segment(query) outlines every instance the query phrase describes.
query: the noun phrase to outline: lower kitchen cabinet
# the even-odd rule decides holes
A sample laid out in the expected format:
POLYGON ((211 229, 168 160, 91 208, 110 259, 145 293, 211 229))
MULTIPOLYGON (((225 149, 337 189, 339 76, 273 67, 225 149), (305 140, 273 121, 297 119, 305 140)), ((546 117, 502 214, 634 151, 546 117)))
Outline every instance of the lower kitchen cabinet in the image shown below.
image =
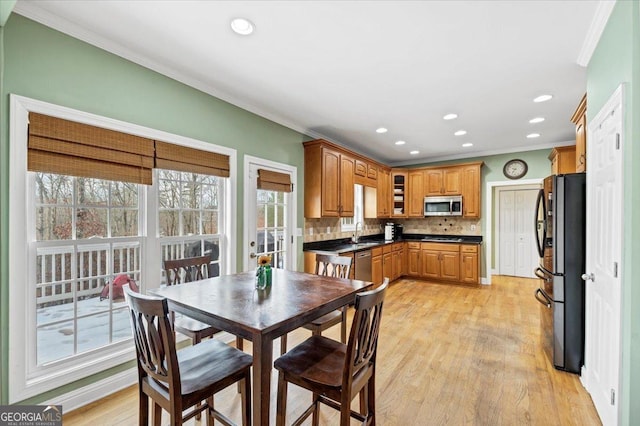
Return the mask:
POLYGON ((407 248, 406 255, 407 275, 416 277, 421 275, 420 260, 421 243, 417 242, 406 242, 407 248))
POLYGON ((394 265, 392 248, 392 244, 387 244, 383 247, 382 264, 383 278, 388 277, 390 281, 394 281, 394 265))
POLYGON ((420 255, 422 266, 422 277, 437 280, 460 281, 460 245, 456 244, 436 243, 422 243, 420 255))
POLYGON ((382 251, 382 247, 377 247, 372 249, 372 281, 374 284, 378 284, 382 283, 383 279, 383 266, 382 251))
POLYGON ((479 284, 479 270, 478 247, 477 245, 461 245, 460 252, 460 281, 471 284, 479 284))

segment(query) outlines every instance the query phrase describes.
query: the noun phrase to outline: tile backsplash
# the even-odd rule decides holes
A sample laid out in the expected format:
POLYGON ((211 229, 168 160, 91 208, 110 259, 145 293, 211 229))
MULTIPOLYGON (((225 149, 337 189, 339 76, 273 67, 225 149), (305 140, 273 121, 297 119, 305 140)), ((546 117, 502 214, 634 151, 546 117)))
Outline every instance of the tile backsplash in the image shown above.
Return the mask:
MULTIPOLYGON (((451 217, 441 218, 429 217, 431 218, 409 219, 364 219, 362 235, 369 235, 382 234, 384 231, 384 225, 388 222, 399 223, 403 225, 405 233, 426 234, 469 235, 473 235, 482 236, 481 219, 467 219, 451 217)), ((352 237, 353 231, 345 232, 341 232, 340 218, 322 218, 320 219, 305 219, 304 242, 310 242, 346 238, 352 237)))

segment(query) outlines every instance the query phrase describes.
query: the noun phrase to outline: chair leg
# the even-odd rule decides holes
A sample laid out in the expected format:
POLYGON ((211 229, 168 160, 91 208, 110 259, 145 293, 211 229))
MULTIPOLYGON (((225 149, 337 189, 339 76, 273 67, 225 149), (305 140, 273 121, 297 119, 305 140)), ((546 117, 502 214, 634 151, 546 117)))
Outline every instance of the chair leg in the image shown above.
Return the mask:
POLYGON ((346 343, 347 339, 347 308, 343 306, 342 311, 341 334, 341 341, 342 343, 346 343))
POLYGON ((154 402, 153 405, 152 421, 154 426, 159 426, 161 425, 162 415, 162 407, 158 404, 154 402))
POLYGON ((280 372, 278 376, 278 382, 277 403, 276 422, 276 426, 285 426, 286 416, 287 389, 287 383, 284 378, 284 373, 280 372))
POLYGON ((243 390, 241 394, 242 406, 242 426, 249 426, 251 423, 251 406, 252 402, 251 393, 251 373, 248 369, 243 380, 244 384, 243 390))
POLYGON ((368 382, 367 386, 367 403, 368 409, 366 413, 367 417, 371 419, 370 425, 375 426, 376 422, 375 409, 375 369, 368 382))
POLYGON ((149 397, 141 392, 139 392, 139 426, 148 426, 149 416, 149 397))
POLYGON ((346 426, 350 425, 351 417, 351 413, 350 402, 347 392, 343 392, 340 404, 340 426, 346 426))
POLYGON ((240 337, 236 337, 236 348, 241 351, 243 351, 243 339, 240 337))
POLYGON ((206 422, 207 426, 215 426, 214 410, 215 401, 214 403, 214 397, 213 395, 208 398, 207 399, 207 403, 208 407, 206 411, 205 410, 206 416, 206 422))
POLYGON ((287 350, 287 334, 285 334, 281 336, 280 341, 280 346, 281 346, 280 350, 280 354, 281 356, 285 354, 287 350))
POLYGON ((319 396, 318 394, 314 393, 313 394, 313 405, 312 424, 314 426, 319 426, 320 407, 319 396))
POLYGON ((368 386, 364 386, 361 390, 359 394, 360 398, 360 413, 366 416, 368 411, 368 386))

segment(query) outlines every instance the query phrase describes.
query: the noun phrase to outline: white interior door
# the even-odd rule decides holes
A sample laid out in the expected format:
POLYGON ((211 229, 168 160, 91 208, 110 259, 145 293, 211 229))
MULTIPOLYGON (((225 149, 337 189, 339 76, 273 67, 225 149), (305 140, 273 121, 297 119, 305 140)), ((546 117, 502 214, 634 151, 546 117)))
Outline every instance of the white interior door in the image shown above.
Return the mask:
POLYGON ((244 239, 244 271, 256 269, 257 263, 257 258, 262 255, 270 255, 272 259, 272 266, 276 268, 295 270, 297 261, 297 251, 295 235, 296 223, 296 167, 248 156, 245 156, 245 186, 244 239), (264 169, 290 175, 293 186, 293 192, 287 192, 259 189, 257 187, 258 170, 264 169))
POLYGON ((533 271, 537 265, 538 257, 533 239, 533 221, 537 189, 516 189, 512 190, 500 190, 499 195, 499 273, 505 275, 534 278, 533 271))
POLYGON ((618 424, 620 354, 620 294, 621 290, 622 228, 623 207, 622 196, 622 142, 623 119, 621 86, 589 125, 587 153, 589 168, 587 175, 587 218, 586 257, 586 310, 585 365, 582 376, 585 386, 591 395, 604 426, 618 424))

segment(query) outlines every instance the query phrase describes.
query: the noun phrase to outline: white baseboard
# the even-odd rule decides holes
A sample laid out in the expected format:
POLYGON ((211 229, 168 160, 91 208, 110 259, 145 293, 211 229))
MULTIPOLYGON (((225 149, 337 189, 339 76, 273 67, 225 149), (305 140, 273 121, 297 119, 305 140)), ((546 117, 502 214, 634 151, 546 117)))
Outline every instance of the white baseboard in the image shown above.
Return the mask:
POLYGON ((491 285, 491 282, 490 277, 481 277, 481 284, 484 285, 491 285))
POLYGON ((63 413, 67 413, 95 401, 114 393, 127 387, 137 383, 138 378, 137 373, 137 367, 134 367, 86 386, 79 388, 50 400, 42 402, 41 405, 63 405, 63 413))

